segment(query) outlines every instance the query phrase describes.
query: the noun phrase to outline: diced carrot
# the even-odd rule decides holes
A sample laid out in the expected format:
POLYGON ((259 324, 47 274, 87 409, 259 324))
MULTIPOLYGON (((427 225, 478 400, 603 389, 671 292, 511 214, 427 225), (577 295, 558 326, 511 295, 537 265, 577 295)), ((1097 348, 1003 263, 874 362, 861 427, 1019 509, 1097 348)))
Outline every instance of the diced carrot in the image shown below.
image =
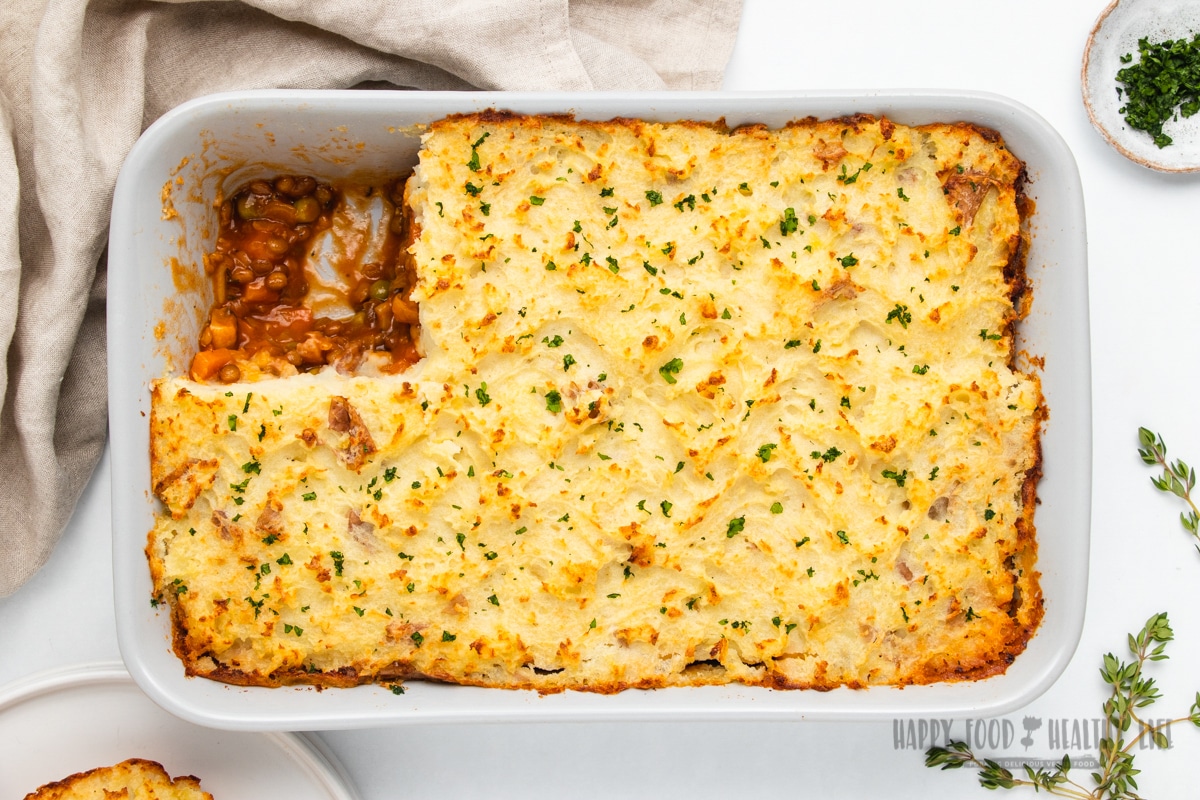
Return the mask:
POLYGON ((273 303, 279 301, 280 293, 267 287, 265 279, 259 277, 246 285, 243 291, 242 300, 247 303, 273 303))
POLYGON ((204 382, 210 380, 219 372, 221 368, 235 359, 244 355, 243 351, 221 348, 210 350, 204 350, 197 352, 192 361, 190 369, 190 375, 193 380, 204 382))

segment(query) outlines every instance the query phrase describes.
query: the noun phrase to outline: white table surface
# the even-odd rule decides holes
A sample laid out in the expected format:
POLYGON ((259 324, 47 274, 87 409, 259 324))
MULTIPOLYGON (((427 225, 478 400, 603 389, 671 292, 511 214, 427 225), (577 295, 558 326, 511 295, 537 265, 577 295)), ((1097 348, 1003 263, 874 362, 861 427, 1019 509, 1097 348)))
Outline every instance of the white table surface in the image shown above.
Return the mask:
MULTIPOLYGON (((928 88, 983 90, 1010 96, 1044 116, 1067 139, 1081 170, 1088 214, 1094 421, 1093 513, 1088 616, 1076 655, 1056 685, 1026 708, 998 719, 993 731, 1009 730, 1009 742, 982 751, 1005 757, 1087 756, 1095 744, 1076 738, 1098 718, 1105 691, 1097 670, 1104 652, 1124 653, 1124 637, 1157 610, 1169 611, 1177 638, 1156 674, 1165 697, 1152 716, 1183 715, 1200 685, 1200 560, 1178 523, 1179 502, 1155 492, 1136 452, 1136 429, 1141 424, 1162 432, 1173 455, 1200 461, 1200 421, 1193 392, 1200 388, 1200 247, 1200 177, 1158 175, 1122 160, 1090 127, 1080 100, 1079 70, 1086 35, 1107 0, 1010 0, 1002 4, 947 0, 808 2, 748 0, 724 87, 729 90, 928 88), (1026 716, 1040 721, 1025 747, 1026 716)), ((894 722, 872 723, 625 723, 402 727, 321 734, 352 775, 365 800, 407 797, 656 797, 777 796, 930 798, 992 797, 967 772, 941 773, 923 767, 925 740, 917 750, 898 746, 894 722)), ((47 567, 14 596, 0 601, 0 684, 49 668, 119 658, 111 600, 110 475, 106 456, 47 567)), ((1180 726, 1172 734, 1172 752, 1141 752, 1141 790, 1148 797, 1183 797, 1200 776, 1200 731, 1180 726)), ((968 736, 967 720, 947 721, 953 738, 968 736)))

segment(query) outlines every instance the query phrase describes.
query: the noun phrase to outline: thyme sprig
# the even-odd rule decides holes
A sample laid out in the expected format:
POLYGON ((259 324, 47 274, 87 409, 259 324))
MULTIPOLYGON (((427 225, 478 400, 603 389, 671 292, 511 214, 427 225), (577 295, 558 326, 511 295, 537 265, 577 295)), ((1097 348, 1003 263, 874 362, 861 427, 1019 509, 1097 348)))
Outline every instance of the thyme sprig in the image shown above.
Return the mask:
MULTIPOLYGON (((1138 452, 1145 464, 1162 466, 1163 472, 1161 476, 1151 478, 1152 484, 1162 492, 1173 494, 1188 503, 1189 510, 1180 513, 1180 520, 1183 528, 1200 543, 1200 511, 1191 496, 1191 490, 1196 486, 1196 471, 1181 459, 1172 462, 1167 459, 1167 448, 1161 436, 1144 427, 1140 427, 1138 432, 1140 447, 1138 452)), ((1200 553, 1200 544, 1196 544, 1196 549, 1200 553)))
POLYGON ((1025 786, 1054 795, 1082 800, 1109 800, 1138 798, 1136 776, 1141 772, 1134 765, 1134 750, 1147 736, 1161 749, 1169 745, 1165 730, 1175 724, 1187 721, 1200 728, 1200 691, 1186 716, 1151 725, 1142 718, 1142 711, 1162 697, 1153 678, 1143 675, 1148 662, 1167 660, 1165 646, 1174 637, 1166 612, 1152 615, 1137 635, 1128 635, 1128 647, 1134 659, 1127 662, 1119 661, 1112 653, 1104 655, 1101 675, 1111 692, 1102 707, 1108 735, 1099 741, 1100 770, 1089 775, 1094 786, 1090 788, 1070 778, 1072 766, 1069 756, 1064 756, 1053 769, 1036 769, 1026 764, 1021 778, 994 760, 976 756, 966 743, 955 741, 944 747, 932 747, 926 753, 926 766, 944 769, 977 768, 980 785, 988 789, 1009 789, 1025 786))

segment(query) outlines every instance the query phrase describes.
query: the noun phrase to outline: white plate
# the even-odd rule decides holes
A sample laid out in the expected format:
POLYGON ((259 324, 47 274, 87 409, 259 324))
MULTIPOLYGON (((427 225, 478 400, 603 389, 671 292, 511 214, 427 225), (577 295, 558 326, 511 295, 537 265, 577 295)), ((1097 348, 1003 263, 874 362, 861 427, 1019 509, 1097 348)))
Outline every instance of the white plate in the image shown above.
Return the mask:
POLYGON ((1158 171, 1179 173, 1200 171, 1200 114, 1187 119, 1181 117, 1164 124, 1164 132, 1173 138, 1173 145, 1159 149, 1149 133, 1129 127, 1119 110, 1125 103, 1118 93, 1117 72, 1126 65, 1121 62, 1122 56, 1133 55, 1133 63, 1138 62, 1138 40, 1146 37, 1153 43, 1185 38, 1190 40, 1195 33, 1200 33, 1200 4, 1192 0, 1114 0, 1101 14, 1089 36, 1084 53, 1082 72, 1083 100, 1092 123, 1110 145, 1125 157, 1141 165, 1158 171))
POLYGON ((200 777, 202 788, 219 800, 286 798, 290 800, 357 800, 358 796, 335 763, 317 742, 295 734, 225 732, 198 727, 173 717, 148 699, 119 664, 98 664, 40 674, 0 688, 0 797, 18 799, 43 785, 80 772, 137 757, 160 762, 172 777, 188 774, 200 777))
POLYGON ((175 714, 202 724, 233 729, 326 729, 437 721, 677 719, 888 719, 900 716, 999 715, 1024 705, 1048 688, 1064 669, 1080 637, 1086 599, 1091 497, 1091 403, 1086 245, 1082 190, 1074 158, 1058 133, 1024 105, 993 95, 934 92, 787 93, 541 94, 288 91, 235 93, 199 99, 173 110, 149 128, 127 158, 117 185, 110 228, 108 338, 116 618, 121 651, 131 672, 145 692, 175 714), (446 115, 489 108, 531 113, 572 113, 591 120, 627 116, 656 120, 724 119, 729 126, 755 122, 777 127, 797 118, 873 113, 907 124, 964 120, 997 130, 1028 167, 1028 195, 1036 203, 1027 273, 1034 288, 1033 310, 1019 332, 1019 347, 1046 358, 1042 382, 1051 413, 1044 437, 1044 474, 1036 516, 1045 602, 1045 620, 1025 651, 1002 676, 966 683, 829 691, 778 691, 734 685, 625 692, 610 696, 571 692, 550 695, 413 681, 400 697, 377 685, 319 692, 304 688, 243 688, 187 677, 172 651, 169 614, 150 607, 151 582, 143 549, 158 506, 149 489, 148 425, 150 381, 188 364, 211 299, 207 280, 187 276, 215 240, 213 197, 222 177, 234 184, 256 172, 304 172, 333 180, 360 172, 395 173, 416 163, 420 125, 446 115), (175 214, 164 214, 162 196, 169 181, 175 214))

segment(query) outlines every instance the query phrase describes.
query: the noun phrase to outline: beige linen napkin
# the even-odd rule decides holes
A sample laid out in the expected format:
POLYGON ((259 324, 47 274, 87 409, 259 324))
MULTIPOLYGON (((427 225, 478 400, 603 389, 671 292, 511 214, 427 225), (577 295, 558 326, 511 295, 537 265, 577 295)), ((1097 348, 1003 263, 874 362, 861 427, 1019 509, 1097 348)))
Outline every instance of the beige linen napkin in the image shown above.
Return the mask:
POLYGON ((12 594, 48 559, 103 449, 106 431, 105 308, 105 243, 113 187, 123 159, 142 130, 161 114, 188 99, 216 91, 253 88, 339 88, 378 83, 423 89, 562 90, 718 89, 737 33, 742 0, 289 0, 130 2, 107 0, 0 0, 0 347, 5 353, 0 375, 0 597, 12 594))

